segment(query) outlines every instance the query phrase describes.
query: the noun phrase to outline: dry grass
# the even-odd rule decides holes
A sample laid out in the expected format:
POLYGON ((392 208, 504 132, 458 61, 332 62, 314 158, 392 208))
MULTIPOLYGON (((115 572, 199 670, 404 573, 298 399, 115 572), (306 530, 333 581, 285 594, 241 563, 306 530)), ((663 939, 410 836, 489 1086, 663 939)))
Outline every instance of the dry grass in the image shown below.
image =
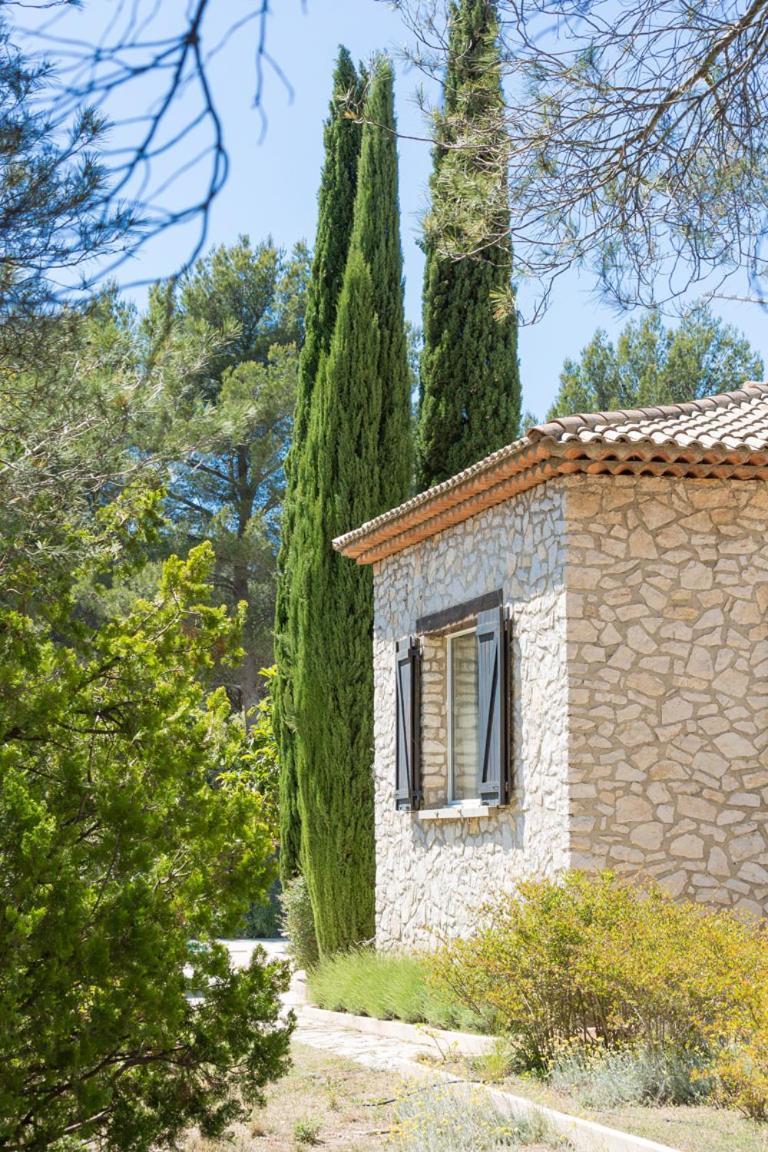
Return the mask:
POLYGON ((493 1060, 488 1068, 485 1060, 459 1061, 447 1065, 455 1074, 489 1083, 561 1112, 582 1116, 608 1126, 651 1139, 684 1152, 768 1152, 768 1124, 757 1123, 735 1112, 706 1105, 674 1106, 648 1106, 629 1104, 603 1109, 589 1108, 576 1098, 554 1090, 535 1078, 501 1074, 493 1060))
POLYGON ((190 1137, 184 1152, 297 1152, 314 1147, 354 1152, 374 1152, 386 1147, 391 1125, 393 1097, 402 1084, 390 1073, 379 1072, 294 1043, 292 1069, 285 1078, 270 1088, 266 1107, 255 1112, 249 1124, 235 1127, 230 1141, 209 1142, 197 1137, 190 1137))
MULTIPOLYGON (((625 1105, 603 1109, 586 1109, 573 1099, 544 1090, 539 1100, 563 1112, 577 1112, 603 1124, 655 1140, 684 1152, 768 1152, 768 1125, 757 1123, 735 1112, 708 1105, 662 1106, 625 1105)), ((511 1090, 532 1095, 528 1081, 517 1081, 510 1084, 511 1090)))
POLYGON ((768 1129, 765 1124, 758 1124, 734 1112, 699 1105, 691 1106, 649 1108, 638 1106, 627 1106, 594 1114, 593 1118, 607 1125, 620 1128, 671 1146, 683 1152, 768 1152, 768 1129))
MULTIPOLYGON (((495 1142, 494 1117, 478 1110, 476 1117, 464 1106, 462 1125, 455 1123, 454 1103, 442 1088, 431 1089, 388 1072, 381 1072, 295 1043, 293 1051, 294 1065, 289 1075, 269 1090, 267 1107, 255 1113, 249 1124, 236 1126, 230 1141, 208 1142, 192 1136, 183 1152, 306 1152, 313 1148, 351 1152, 451 1152, 475 1149, 515 1148, 520 1152, 548 1152, 558 1142, 538 1130, 498 1131, 499 1141, 495 1142)), ((703 1106, 683 1107, 624 1106, 600 1111, 584 1109, 578 1102, 529 1079, 483 1075, 511 1091, 564 1112, 574 1112, 687 1152, 768 1152, 768 1125, 758 1125, 732 1112, 703 1106)), ((471 1078, 473 1069, 462 1063, 453 1070, 471 1078)))
POLYGON ((254 1113, 249 1125, 236 1125, 229 1140, 207 1141, 197 1136, 189 1137, 183 1152, 305 1152, 313 1148, 347 1152, 434 1152, 459 1152, 516 1148, 520 1152, 549 1152, 558 1142, 549 1142, 545 1133, 534 1126, 528 1131, 499 1123, 499 1142, 485 1139, 495 1123, 493 1115, 474 1118, 463 1105, 464 1126, 455 1124, 452 1109, 462 1107, 446 1095, 445 1090, 405 1080, 394 1073, 379 1071, 294 1043, 292 1071, 268 1092, 267 1107, 254 1113))

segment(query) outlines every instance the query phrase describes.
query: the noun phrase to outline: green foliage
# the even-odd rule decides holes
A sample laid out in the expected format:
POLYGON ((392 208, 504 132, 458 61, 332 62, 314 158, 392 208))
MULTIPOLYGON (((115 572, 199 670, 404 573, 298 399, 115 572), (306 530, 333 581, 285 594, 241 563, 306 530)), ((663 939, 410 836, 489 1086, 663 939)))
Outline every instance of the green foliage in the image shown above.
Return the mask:
MULTIPOLYGON (((279 992, 287 983, 283 966, 265 964, 263 955, 242 975, 230 973, 226 953, 213 939, 239 922, 250 895, 267 888, 271 839, 243 759, 243 728, 232 719, 225 693, 208 687, 215 662, 238 659, 239 620, 211 602, 209 580, 212 564, 210 545, 191 550, 188 560, 168 559, 155 595, 94 626, 73 616, 78 581, 98 581, 100 573, 135 564, 134 547, 159 497, 129 491, 97 514, 96 525, 110 539, 108 552, 79 525, 74 531, 83 560, 68 588, 61 573, 56 596, 32 616, 17 606, 0 608, 0 951, 0 1050, 4 1054, 0 1101, 0 1145, 42 1149, 68 1136, 127 1152, 169 1143, 191 1122, 210 1134, 220 1132, 285 1066, 290 1026, 278 1024, 279 992), (204 987, 206 999, 194 1006, 187 994, 204 987)), ((2 576, 9 583, 23 573, 23 563, 2 576)))
POLYGON ((371 939, 374 923, 372 612, 371 570, 354 565, 333 551, 333 538, 405 498, 410 474, 409 373, 403 315, 403 296, 397 189, 397 160, 391 65, 383 59, 376 64, 366 104, 352 236, 330 349, 321 362, 313 394, 306 451, 298 465, 297 491, 303 517, 293 525, 298 596, 295 659, 291 677, 295 728, 295 765, 301 829, 301 865, 309 887, 321 956, 371 939))
POLYGON ((490 1050, 470 1058, 468 1062, 472 1070, 483 1083, 499 1083, 505 1080, 514 1072, 516 1065, 515 1052, 510 1046, 508 1040, 503 1037, 496 1037, 490 1050))
MULTIPOLYGON (((261 797, 263 818, 269 830, 273 845, 277 849, 279 834, 279 776, 278 753, 273 724, 274 700, 272 692, 276 671, 274 667, 262 669, 260 674, 266 685, 266 692, 252 710, 246 730, 243 764, 252 786, 261 797)), ((274 938, 281 932, 280 910, 280 884, 276 877, 266 897, 249 908, 241 933, 248 938, 274 938)))
POLYGON ((511 441, 518 435, 521 399, 517 352, 517 326, 511 283, 512 254, 509 239, 509 211, 503 146, 482 154, 456 146, 463 137, 456 124, 481 125, 502 141, 503 98, 501 92, 497 10, 493 0, 453 0, 450 10, 450 35, 442 114, 437 118, 433 176, 431 181, 432 211, 426 222, 426 262, 423 301, 423 348, 420 370, 421 390, 417 442, 417 482, 420 490, 436 484, 511 441), (485 231, 469 238, 453 218, 456 201, 477 206, 467 214, 484 225, 485 231), (446 251, 446 245, 464 250, 462 259, 446 251))
POLYGON ((163 539, 161 450, 156 436, 184 389, 193 355, 200 369, 211 348, 168 340, 143 357, 133 313, 108 293, 80 311, 53 312, 47 274, 98 255, 131 223, 104 204, 104 176, 93 151, 105 128, 99 117, 86 109, 70 135, 35 112, 48 69, 28 70, 3 37, 0 96, 4 160, 0 191, 4 260, 0 297, 3 315, 0 378, 0 886, 0 1146, 22 1150, 94 1146, 131 1152, 171 1145, 190 1124, 213 1136, 261 1100, 262 1090, 286 1065, 291 1022, 281 1022, 279 994, 288 981, 285 967, 258 955, 248 971, 234 974, 215 936, 239 923, 250 898, 265 893, 271 878, 272 841, 245 759, 244 727, 212 680, 214 669, 231 668, 241 659, 242 616, 212 601, 213 556, 208 545, 191 548, 186 560, 170 557, 154 579, 145 560, 163 539))
MULTIPOLYGON (((272 689, 275 678, 275 667, 261 670, 260 674, 266 685, 267 690, 253 710, 246 731, 242 761, 251 785, 259 795, 262 803, 262 816, 268 828, 275 850, 277 850, 279 831, 279 777, 278 754, 273 723, 274 707, 272 689)), ((279 936, 281 931, 280 882, 276 877, 266 896, 258 902, 252 903, 239 934, 249 938, 271 938, 279 936)))
POLYGON ((289 950, 296 967, 305 971, 313 970, 319 960, 319 953, 312 907, 306 880, 300 875, 288 881, 280 894, 280 903, 282 911, 282 928, 289 941, 289 950))
POLYGON ((604 331, 598 330, 577 361, 567 360, 560 375, 560 390, 547 418, 575 413, 684 402, 737 388, 748 379, 762 379, 763 362, 739 330, 717 318, 705 304, 697 303, 684 314, 677 328, 665 328, 658 313, 652 312, 642 320, 628 323, 614 346, 604 331))
MULTIPOLYGON (((371 320, 371 342, 367 348, 360 347, 355 363, 358 392, 370 388, 375 392, 371 413, 378 411, 378 449, 374 476, 368 479, 368 502, 376 508, 369 515, 386 510, 404 500, 410 490, 413 461, 412 452, 409 351, 404 316, 403 278, 398 185, 397 130, 394 111, 394 74, 390 60, 384 55, 375 62, 363 112, 368 121, 363 132, 353 226, 334 335, 325 374, 330 385, 338 384, 338 365, 334 374, 334 356, 339 360, 350 353, 346 346, 349 338, 371 320), (354 300, 353 284, 361 274, 357 261, 366 268, 372 282, 372 312, 367 314, 354 300)), ((349 441, 350 449, 357 447, 356 438, 349 441)), ((351 506, 346 515, 357 515, 351 506)))
POLYGON ((362 79, 358 77, 348 51, 341 46, 334 75, 330 113, 324 129, 325 156, 318 199, 318 225, 311 272, 306 295, 305 339, 300 357, 292 442, 286 462, 286 488, 282 519, 275 615, 275 654, 277 673, 273 688, 275 703, 274 719, 280 759, 280 871, 284 886, 300 871, 300 829, 296 772, 294 680, 297 657, 299 618, 303 593, 300 544, 306 509, 299 478, 305 453, 311 405, 321 359, 329 352, 352 228, 361 135, 361 125, 344 114, 343 103, 350 94, 360 94, 362 79))
MULTIPOLYGON (((689 902, 674 902, 653 886, 639 887, 619 882, 610 872, 594 877, 572 872, 559 881, 523 881, 515 898, 508 897, 488 910, 488 923, 471 938, 451 944, 433 960, 436 982, 480 1013, 494 1012, 497 1027, 514 1040, 523 1067, 547 1069, 572 1042, 614 1049, 631 1046, 681 1053, 709 1052, 739 1031, 737 1006, 745 1001, 744 989, 753 986, 761 990, 747 1000, 752 1011, 758 998, 768 999, 765 928, 744 922, 724 911, 711 911, 689 902)), ((747 1027, 747 1013, 740 1022, 742 1036, 751 1035, 747 1027)))
POLYGON ((243 761, 246 766, 253 786, 261 797, 263 817, 276 844, 279 829, 278 810, 279 780, 278 754, 273 723, 274 704, 271 688, 274 683, 276 672, 274 666, 261 670, 260 675, 266 686, 266 691, 254 708, 247 729, 243 761))
POLYGON ((298 345, 302 339, 308 270, 308 255, 303 245, 297 245, 290 254, 275 246, 270 237, 254 246, 248 236, 241 236, 235 245, 215 247, 182 278, 173 296, 173 316, 182 324, 190 337, 207 333, 219 342, 212 356, 208 358, 193 382, 195 389, 212 400, 216 398, 225 371, 246 363, 267 364, 271 350, 276 346, 298 345))
MULTIPOLYGON (((143 558, 161 519, 156 500, 144 500, 140 515, 132 522, 128 502, 99 519, 98 513, 120 489, 142 477, 145 497, 156 483, 143 461, 129 451, 153 410, 157 377, 135 373, 129 313, 115 309, 105 296, 84 313, 66 313, 17 327, 14 351, 0 357, 0 540, 0 601, 26 612, 44 611, 51 599, 55 602, 61 582, 68 590, 87 546, 93 567, 98 568, 97 555, 107 564, 114 547, 113 529, 117 518, 125 529, 121 551, 136 560, 143 558)), ((169 372, 169 365, 160 360, 156 371, 169 372)))
POLYGON ((293 1137, 296 1143, 301 1145, 314 1146, 319 1144, 320 1123, 312 1118, 302 1118, 294 1123, 293 1133, 293 1137))
POLYGON ((467 1030, 483 1029, 483 1020, 456 997, 432 986, 429 981, 430 962, 420 956, 396 953, 381 953, 368 949, 356 949, 324 960, 310 972, 308 985, 311 998, 319 1007, 382 1019, 397 1019, 412 1023, 426 1023, 439 1028, 467 1030))
POLYGON ((197 263, 175 288, 159 287, 153 294, 143 330, 147 362, 161 352, 185 360, 185 371, 163 382, 163 420, 156 422, 150 448, 171 462, 167 508, 173 527, 166 540, 167 548, 182 552, 201 540, 211 539, 216 555, 215 587, 218 600, 233 609, 242 601, 247 605, 243 659, 238 667, 220 675, 234 707, 247 713, 264 693, 259 669, 273 661, 272 631, 278 527, 285 480, 284 461, 290 436, 303 325, 308 258, 302 245, 288 255, 268 240, 255 246, 244 236, 233 247, 218 247, 197 263))

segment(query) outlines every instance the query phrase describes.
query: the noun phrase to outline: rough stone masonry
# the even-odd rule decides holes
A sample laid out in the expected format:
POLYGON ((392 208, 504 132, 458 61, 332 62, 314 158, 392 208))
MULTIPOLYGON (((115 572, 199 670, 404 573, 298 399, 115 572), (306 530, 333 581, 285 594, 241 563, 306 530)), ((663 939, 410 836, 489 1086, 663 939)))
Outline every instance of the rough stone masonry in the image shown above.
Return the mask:
MULTIPOLYGON (((441 935, 469 931, 479 905, 529 874, 551 875, 571 866, 650 874, 677 896, 768 913, 768 486, 760 482, 666 477, 573 475, 550 480, 375 563, 375 762, 377 869, 377 942, 382 946, 429 946, 441 935), (414 631, 416 619, 498 588, 511 614, 512 797, 509 805, 475 818, 395 811, 394 797, 395 753, 394 647, 397 639, 414 631)), ((447 765, 439 656, 426 642, 422 702, 422 762, 428 805, 439 806, 447 765)))

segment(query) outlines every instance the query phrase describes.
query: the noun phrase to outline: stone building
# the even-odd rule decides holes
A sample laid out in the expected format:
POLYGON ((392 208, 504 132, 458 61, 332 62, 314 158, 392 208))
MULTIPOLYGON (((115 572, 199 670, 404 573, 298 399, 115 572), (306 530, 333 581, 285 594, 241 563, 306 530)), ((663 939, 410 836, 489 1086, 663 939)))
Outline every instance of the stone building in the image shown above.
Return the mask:
POLYGON ((374 570, 375 768, 377 865, 377 938, 380 945, 428 945, 437 934, 466 932, 479 904, 531 874, 550 875, 567 868, 609 868, 655 876, 669 891, 712 904, 768 913, 768 384, 751 383, 732 393, 673 406, 567 417, 532 429, 525 438, 335 541, 337 549, 374 570))

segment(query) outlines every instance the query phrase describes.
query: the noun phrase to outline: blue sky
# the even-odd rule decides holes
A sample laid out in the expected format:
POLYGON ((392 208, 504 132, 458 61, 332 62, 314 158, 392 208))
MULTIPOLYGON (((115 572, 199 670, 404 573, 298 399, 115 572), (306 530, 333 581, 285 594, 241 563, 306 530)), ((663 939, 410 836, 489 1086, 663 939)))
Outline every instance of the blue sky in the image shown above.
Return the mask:
MULTIPOLYGON (((399 16, 382 0, 295 0, 274 0, 267 47, 285 72, 295 91, 292 100, 276 76, 267 74, 263 100, 268 123, 262 140, 260 120, 254 109, 253 33, 242 32, 212 61, 211 76, 221 110, 232 166, 229 180, 211 214, 210 243, 229 243, 245 232, 257 240, 269 234, 286 246, 302 238, 313 241, 317 187, 322 159, 322 123, 327 111, 331 75, 339 43, 345 43, 355 58, 368 58, 375 50, 390 49, 397 59, 397 117, 402 136, 424 137, 424 124, 414 96, 421 77, 407 70, 397 55, 407 35, 399 16)), ((614 333, 627 321, 596 298, 591 281, 568 274, 557 283, 551 307, 542 320, 520 331, 520 357, 525 407, 543 416, 557 389, 559 371, 566 356, 575 357, 598 325, 614 333)), ((430 166, 429 145, 422 140, 400 140, 400 191, 408 318, 419 324, 422 259, 417 243, 430 166)), ((121 275, 143 280, 168 275, 189 253, 190 233, 168 234, 145 250, 139 261, 121 275)), ((718 309, 725 318, 741 327, 768 360, 766 314, 756 305, 728 304, 718 309)), ((82 12, 67 16, 67 25, 87 39, 112 5, 90 0, 82 12)), ((252 0, 218 0, 211 9, 221 28, 210 27, 212 41, 228 20, 252 7, 252 0)), ((161 20, 178 22, 185 0, 163 0, 161 20)), ((130 98, 139 96, 138 85, 130 98)))

